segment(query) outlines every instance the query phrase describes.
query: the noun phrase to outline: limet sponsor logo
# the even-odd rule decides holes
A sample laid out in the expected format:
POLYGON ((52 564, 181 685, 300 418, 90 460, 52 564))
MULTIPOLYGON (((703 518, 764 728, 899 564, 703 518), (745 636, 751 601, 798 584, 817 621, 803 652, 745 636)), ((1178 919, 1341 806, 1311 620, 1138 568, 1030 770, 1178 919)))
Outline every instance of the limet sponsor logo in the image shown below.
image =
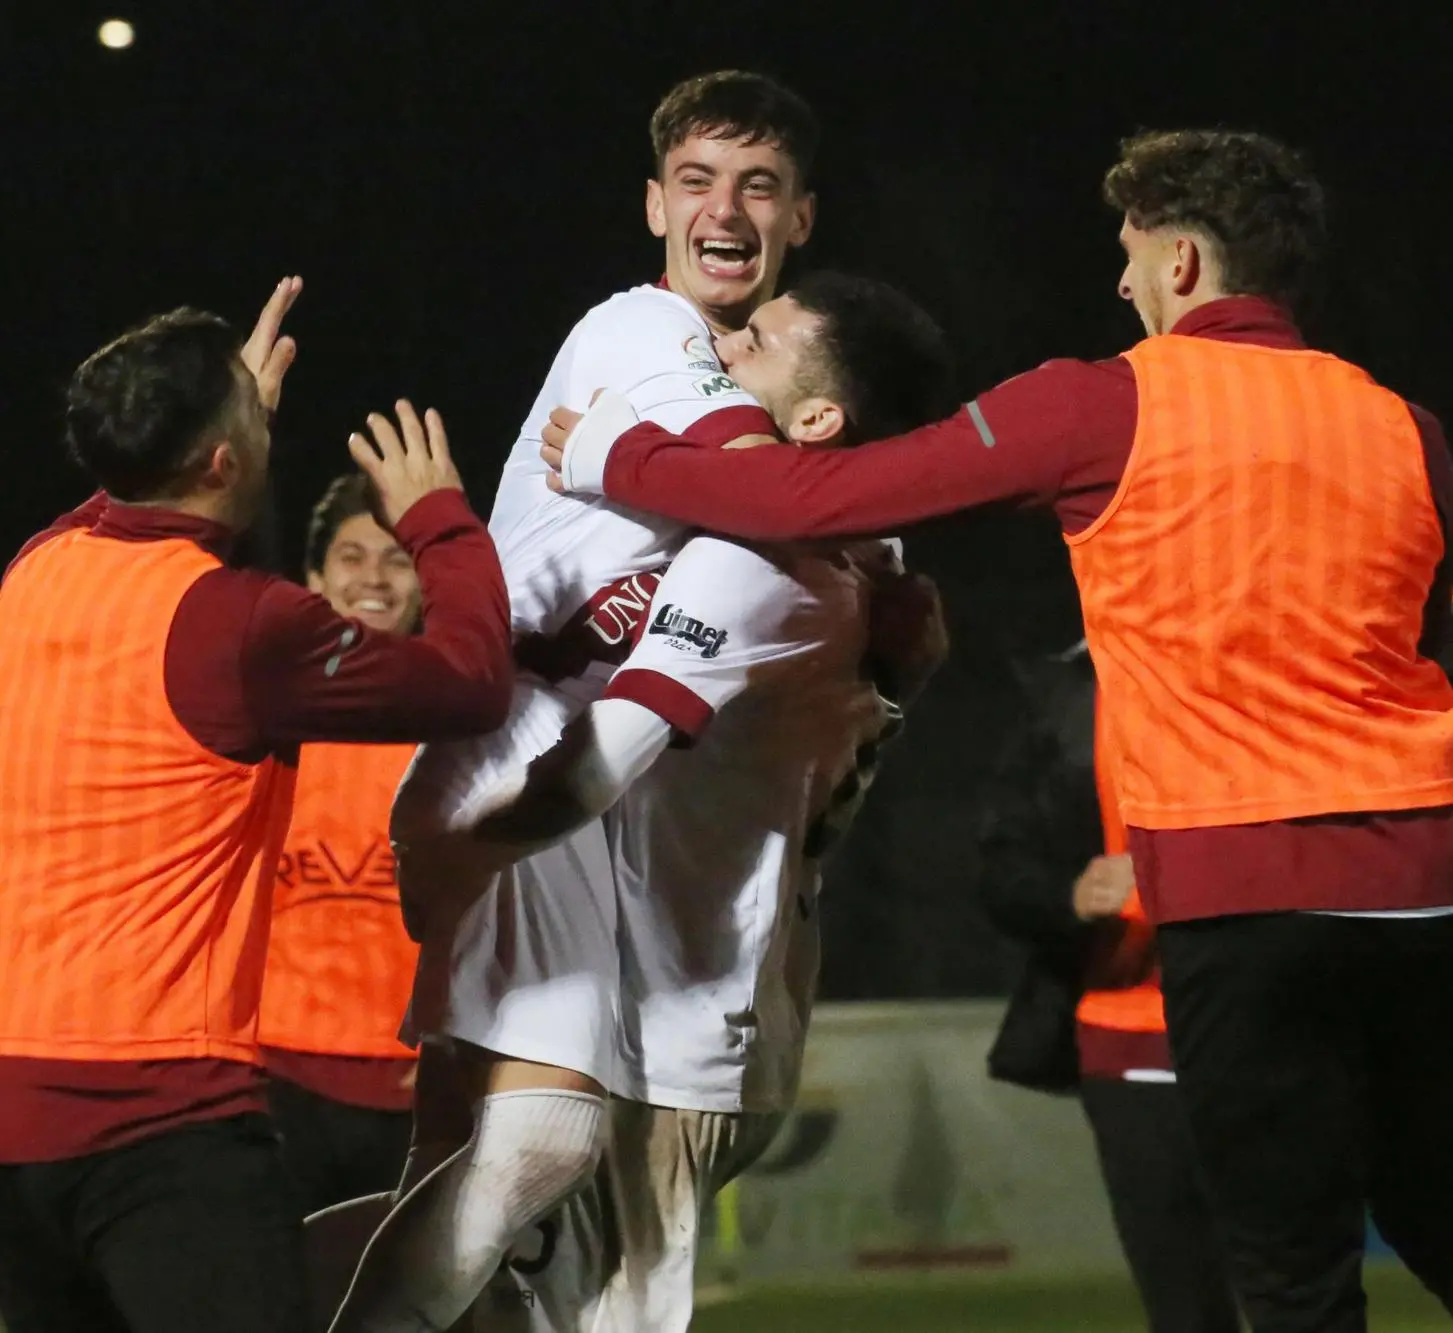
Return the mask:
POLYGON ((648 634, 665 636, 669 646, 685 652, 698 651, 703 659, 712 659, 718 655, 727 638, 727 631, 705 625, 702 620, 687 615, 681 608, 667 602, 657 612, 648 629, 648 634))

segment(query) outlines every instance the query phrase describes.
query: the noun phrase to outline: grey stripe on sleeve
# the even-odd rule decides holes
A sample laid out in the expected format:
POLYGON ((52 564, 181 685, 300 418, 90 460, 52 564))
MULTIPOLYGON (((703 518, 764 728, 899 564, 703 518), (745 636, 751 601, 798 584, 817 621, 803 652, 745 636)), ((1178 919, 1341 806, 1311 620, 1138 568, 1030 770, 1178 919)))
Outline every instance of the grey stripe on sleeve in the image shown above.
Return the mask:
POLYGON ((964 404, 986 448, 993 448, 996 443, 996 439, 983 414, 976 399, 964 404))

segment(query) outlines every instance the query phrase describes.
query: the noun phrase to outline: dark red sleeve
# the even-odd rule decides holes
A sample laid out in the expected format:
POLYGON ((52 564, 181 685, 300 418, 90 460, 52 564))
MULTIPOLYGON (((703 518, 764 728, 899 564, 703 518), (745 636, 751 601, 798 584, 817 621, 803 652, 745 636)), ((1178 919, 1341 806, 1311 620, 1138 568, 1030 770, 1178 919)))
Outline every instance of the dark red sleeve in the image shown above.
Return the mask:
POLYGON ((811 449, 769 445, 741 452, 702 450, 648 422, 634 428, 616 442, 606 467, 605 490, 611 499, 714 531, 761 541, 888 533, 922 520, 993 502, 1054 505, 1068 531, 1081 529, 1108 504, 1123 471, 1135 433, 1135 386, 1129 365, 1118 360, 1110 362, 1053 361, 988 391, 951 418, 893 439, 852 449, 811 449))
POLYGON ((1453 556, 1449 539, 1453 521, 1453 464, 1441 423, 1431 412, 1411 404, 1410 409, 1419 430, 1431 493, 1439 518, 1444 540, 1444 554, 1436 570, 1424 612, 1423 629, 1419 649, 1423 656, 1442 660, 1449 646, 1453 591, 1453 556))
POLYGON ((742 405, 718 409, 698 419, 683 431, 682 438, 698 446, 720 448, 743 436, 760 435, 779 440, 780 435, 770 414, 764 408, 742 405))
POLYGON ((458 492, 438 492, 418 502, 397 525, 397 537, 415 561, 423 596, 423 629, 414 637, 378 632, 338 616, 323 598, 285 580, 252 571, 218 569, 201 578, 179 605, 167 646, 166 687, 175 715, 199 742, 215 752, 248 762, 313 741, 416 742, 475 734, 501 726, 508 712, 512 682, 509 602, 495 548, 485 528, 458 492))
POLYGON ((7 567, 6 574, 20 560, 46 541, 65 532, 80 528, 91 528, 98 522, 110 501, 104 490, 98 490, 78 507, 61 515, 45 529, 28 540, 7 567))

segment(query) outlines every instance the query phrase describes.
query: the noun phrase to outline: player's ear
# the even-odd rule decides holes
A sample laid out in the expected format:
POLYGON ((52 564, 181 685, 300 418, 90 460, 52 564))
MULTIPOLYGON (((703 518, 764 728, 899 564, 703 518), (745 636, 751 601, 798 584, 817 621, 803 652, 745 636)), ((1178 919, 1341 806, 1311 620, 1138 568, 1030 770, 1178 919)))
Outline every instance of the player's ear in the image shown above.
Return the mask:
POLYGON ((306 585, 310 591, 318 594, 322 594, 324 589, 324 584, 321 574, 317 571, 311 569, 307 571, 306 580, 306 585))
POLYGON ((657 180, 653 179, 647 181, 646 198, 646 220, 651 233, 658 238, 665 238, 667 231, 664 194, 662 186, 657 180))
POLYGON ((209 446, 205 453, 195 464, 198 485, 203 489, 224 490, 236 483, 242 472, 242 464, 237 451, 229 440, 223 439, 209 446))
POLYGON ((1185 296, 1193 290, 1202 276, 1204 256, 1200 241, 1193 235, 1178 235, 1174 241, 1172 270, 1171 277, 1173 289, 1178 296, 1185 296))
POLYGON ((804 192, 793 201, 793 226, 788 238, 788 246, 797 247, 806 244, 810 237, 814 226, 816 210, 816 195, 811 192, 804 192))
POLYGON ((815 396, 803 400, 795 406, 786 433, 789 442, 822 446, 841 443, 846 426, 846 419, 842 406, 825 397, 815 396))

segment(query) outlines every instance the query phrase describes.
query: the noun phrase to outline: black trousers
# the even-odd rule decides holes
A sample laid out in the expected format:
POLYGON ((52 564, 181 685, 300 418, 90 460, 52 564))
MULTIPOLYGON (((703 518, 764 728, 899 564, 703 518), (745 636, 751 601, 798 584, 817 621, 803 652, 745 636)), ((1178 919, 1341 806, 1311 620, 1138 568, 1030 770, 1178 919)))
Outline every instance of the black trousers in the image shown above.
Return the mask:
POLYGON ((1428 1288, 1453 1310, 1453 917, 1394 920, 1279 913, 1166 925, 1159 934, 1170 1039, 1192 1132, 1242 1307, 1256 1333, 1363 1333, 1367 1323, 1360 1275, 1368 1207, 1384 1237, 1428 1288))
POLYGON ((182 1127, 130 1146, 56 1163, 0 1166, 0 1318, 10 1333, 307 1333, 301 1212, 281 1162, 276 1136, 265 1116, 258 1114, 182 1127))
POLYGON ((1227 1267, 1193 1149, 1189 1125, 1177 1085, 1088 1077, 1081 1084, 1082 1103, 1092 1129, 1118 1235, 1147 1316, 1150 1333, 1238 1333, 1241 1328, 1227 1267))
POLYGON ((331 1099, 275 1076, 270 1081, 270 1107, 283 1144, 283 1159, 302 1199, 305 1216, 346 1200, 395 1189, 400 1181, 411 1138, 412 1116, 409 1111, 387 1111, 355 1106, 331 1099))

